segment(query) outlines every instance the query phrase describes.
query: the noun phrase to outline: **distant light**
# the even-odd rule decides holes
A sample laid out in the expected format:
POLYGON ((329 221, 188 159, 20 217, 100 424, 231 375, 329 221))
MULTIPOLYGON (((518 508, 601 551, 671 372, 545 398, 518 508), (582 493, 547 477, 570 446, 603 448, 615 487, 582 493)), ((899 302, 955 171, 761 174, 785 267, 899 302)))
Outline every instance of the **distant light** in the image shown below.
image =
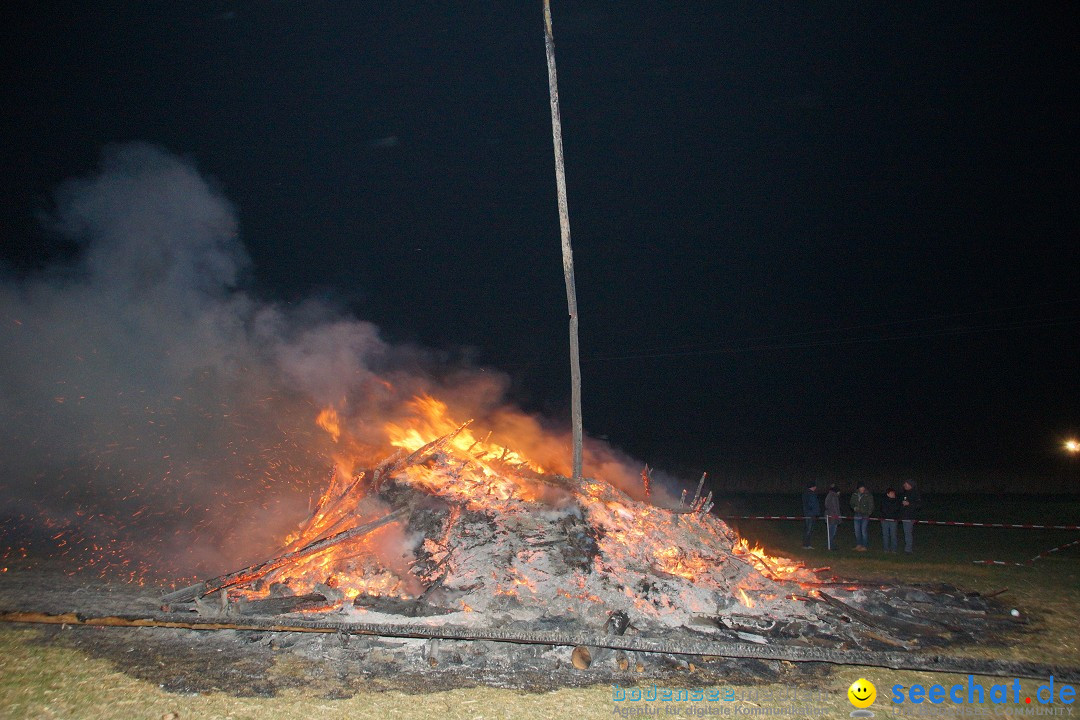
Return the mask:
POLYGON ((1066 452, 1070 454, 1075 455, 1080 454, 1080 440, 1074 439, 1069 439, 1064 442, 1063 446, 1066 452))

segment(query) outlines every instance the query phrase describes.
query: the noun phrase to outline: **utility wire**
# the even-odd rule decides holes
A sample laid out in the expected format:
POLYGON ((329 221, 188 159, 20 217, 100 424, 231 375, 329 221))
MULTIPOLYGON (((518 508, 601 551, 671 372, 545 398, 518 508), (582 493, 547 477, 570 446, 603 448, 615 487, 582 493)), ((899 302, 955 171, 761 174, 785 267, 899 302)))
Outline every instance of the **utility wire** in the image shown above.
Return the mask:
POLYGON ((1080 323, 1080 318, 1048 318, 1013 323, 963 328, 948 328, 932 331, 911 332, 885 336, 815 340, 799 343, 732 346, 703 349, 678 350, 606 356, 595 356, 583 358, 581 362, 619 361, 624 360, 692 356, 715 354, 735 354, 751 352, 778 350, 805 349, 834 346, 880 343, 914 339, 976 334, 977 333, 1048 328, 1080 323))
MULTIPOLYGON (((815 337, 917 324, 927 322, 1045 307, 1080 302, 1080 298, 1062 300, 936 315, 904 320, 887 321, 831 328, 756 336, 723 344, 718 341, 648 348, 621 354, 588 356, 581 359, 583 363, 723 354, 739 354, 753 352, 810 349, 826 347, 862 345, 918 339, 963 336, 987 333, 1054 328, 1080 323, 1080 317, 1070 316, 1019 319, 973 326, 915 330, 890 334, 843 338, 827 337, 815 337), (792 342, 772 342, 786 339, 797 340, 792 342), (802 341, 797 338, 809 338, 802 341)), ((499 363, 503 367, 521 367, 551 364, 545 361, 529 361, 518 363, 499 363)))
MULTIPOLYGON (((1080 303, 1080 297, 1039 303, 1033 303, 1002 307, 935 315, 906 319, 854 325, 848 326, 763 335, 747 338, 744 342, 751 342, 849 332, 907 325, 940 320, 944 320, 1038 308, 1071 303, 1080 303)), ((638 352, 668 352, 713 347, 719 340, 701 341, 658 348, 643 348, 638 352)))

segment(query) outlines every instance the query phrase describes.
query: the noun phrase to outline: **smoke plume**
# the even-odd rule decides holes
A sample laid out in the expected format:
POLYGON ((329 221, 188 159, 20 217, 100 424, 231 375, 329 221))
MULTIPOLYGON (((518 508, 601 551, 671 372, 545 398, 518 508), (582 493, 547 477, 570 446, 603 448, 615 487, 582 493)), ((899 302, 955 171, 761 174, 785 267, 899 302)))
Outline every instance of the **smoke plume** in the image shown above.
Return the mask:
MULTIPOLYGON (((355 457, 376 459, 387 452, 382 425, 409 412, 408 401, 418 393, 436 393, 454 412, 512 436, 517 450, 558 471, 565 471, 568 442, 564 433, 552 433, 541 421, 503 404, 504 378, 463 368, 422 370, 433 365, 422 350, 388 346, 373 326, 315 301, 288 307, 258 299, 244 287, 250 262, 238 235, 236 210, 189 163, 151 145, 129 144, 108 149, 97 174, 67 182, 58 189, 48 225, 79 245, 76 259, 30 277, 10 278, 0 285, 0 424, 8 441, 0 455, 0 518, 8 532, 48 540, 70 564, 89 562, 105 567, 154 568, 163 574, 217 571, 262 558, 304 517, 311 494, 324 484, 339 446, 314 420, 322 408, 332 407, 342 416, 355 457)), ((589 443, 587 469, 627 488, 635 485, 635 463, 604 444, 589 443)))

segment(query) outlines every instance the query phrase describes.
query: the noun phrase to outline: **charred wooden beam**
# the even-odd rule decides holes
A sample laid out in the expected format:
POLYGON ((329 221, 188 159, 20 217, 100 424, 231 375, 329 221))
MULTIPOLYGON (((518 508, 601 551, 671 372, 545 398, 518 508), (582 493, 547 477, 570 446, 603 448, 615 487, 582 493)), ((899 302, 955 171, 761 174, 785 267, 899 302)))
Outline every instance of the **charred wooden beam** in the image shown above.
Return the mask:
POLYGON ((886 634, 870 631, 866 631, 862 634, 867 638, 876 641, 887 646, 905 650, 910 650, 915 649, 913 645, 896 639, 886 634))
POLYGON ((707 473, 703 473, 703 474, 698 484, 693 498, 690 504, 691 509, 696 511, 698 502, 706 477, 707 473))
POLYGON ((829 595, 819 590, 818 596, 828 604, 841 611, 849 617, 869 627, 886 632, 902 632, 917 637, 941 637, 941 629, 919 623, 883 616, 876 616, 857 608, 829 595))
POLYGON ((255 630, 269 632, 347 633, 370 636, 500 642, 574 647, 580 645, 650 653, 840 664, 1044 680, 1051 675, 1066 683, 1080 682, 1080 668, 1018 661, 949 656, 932 653, 854 650, 772 644, 764 645, 637 636, 600 635, 596 633, 537 631, 513 628, 496 628, 434 627, 415 624, 377 624, 304 619, 275 620, 250 618, 238 623, 196 618, 175 619, 165 615, 88 617, 74 613, 56 615, 32 612, 0 612, 0 622, 37 623, 92 626, 179 628, 197 630, 255 630))
POLYGON ((404 457, 404 450, 399 450, 395 453, 386 459, 376 467, 372 474, 371 481, 371 488, 377 493, 385 477, 389 474, 397 467, 397 463, 404 457))
POLYGON ((269 616, 297 612, 314 612, 334 609, 339 603, 319 593, 311 593, 304 595, 268 598, 256 600, 243 600, 236 604, 235 613, 241 616, 269 616))
POLYGON ((404 599, 391 597, 368 595, 358 595, 352 603, 355 607, 368 609, 377 612, 408 617, 426 617, 450 614, 456 610, 432 605, 420 599, 404 599))
POLYGON ((831 596, 824 592, 818 591, 817 596, 827 604, 847 615, 848 617, 861 623, 869 627, 877 629, 885 629, 873 616, 838 599, 831 596))

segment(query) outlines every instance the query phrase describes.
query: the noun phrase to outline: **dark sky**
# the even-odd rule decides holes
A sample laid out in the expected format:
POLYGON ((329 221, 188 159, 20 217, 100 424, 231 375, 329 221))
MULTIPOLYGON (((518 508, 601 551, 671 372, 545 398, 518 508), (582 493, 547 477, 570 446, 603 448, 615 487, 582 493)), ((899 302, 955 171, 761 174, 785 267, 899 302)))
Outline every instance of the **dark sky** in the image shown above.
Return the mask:
MULTIPOLYGON (((585 429, 650 462, 680 472, 709 470, 720 478, 883 477, 963 478, 1060 489, 1069 470, 1058 444, 1080 428, 1080 219, 1077 169, 1080 6, 1075 3, 911 2, 554 2, 554 15, 581 326, 585 429)), ((31 271, 71 250, 41 229, 38 217, 58 182, 92 171, 107 143, 147 140, 193 161, 238 207, 253 282, 263 296, 288 301, 321 294, 380 326, 386 338, 452 351, 511 374, 514 399, 530 410, 563 417, 568 407, 567 329, 554 185, 540 2, 221 2, 13 3, 6 5, 0 191, 3 261, 19 272, 31 271)))

